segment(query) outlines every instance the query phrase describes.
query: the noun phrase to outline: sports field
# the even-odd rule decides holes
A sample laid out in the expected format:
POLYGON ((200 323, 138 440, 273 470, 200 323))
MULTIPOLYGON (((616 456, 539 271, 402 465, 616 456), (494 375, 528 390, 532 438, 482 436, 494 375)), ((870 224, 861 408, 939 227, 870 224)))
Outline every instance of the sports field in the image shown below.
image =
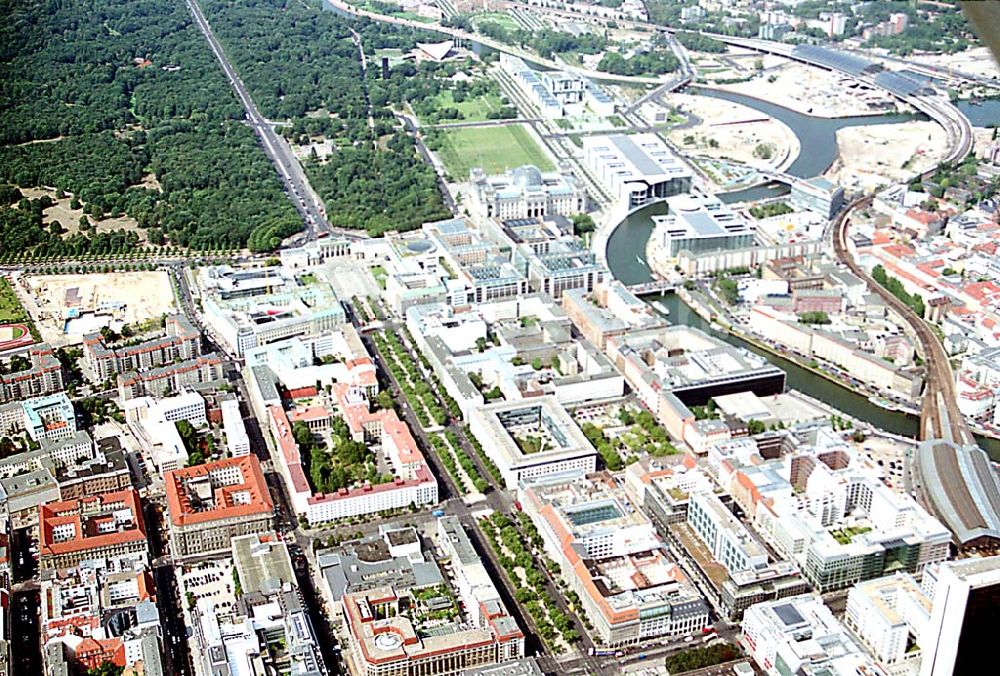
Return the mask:
POLYGON ((482 167, 487 174, 495 174, 526 164, 534 165, 542 171, 552 171, 554 165, 542 148, 536 143, 522 124, 511 125, 449 129, 441 131, 441 141, 437 148, 437 154, 446 166, 454 181, 466 181, 470 171, 473 167, 482 167))

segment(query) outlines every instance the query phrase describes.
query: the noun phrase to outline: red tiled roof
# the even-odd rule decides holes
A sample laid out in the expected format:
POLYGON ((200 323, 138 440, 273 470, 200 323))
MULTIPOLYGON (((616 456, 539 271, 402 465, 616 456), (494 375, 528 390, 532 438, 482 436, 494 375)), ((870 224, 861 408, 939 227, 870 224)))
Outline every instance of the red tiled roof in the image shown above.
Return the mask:
POLYGON ((273 513, 273 506, 268 488, 256 456, 249 455, 236 458, 228 458, 191 467, 170 471, 165 474, 167 504, 172 523, 177 526, 185 526, 227 518, 273 513), (193 509, 183 484, 186 480, 205 475, 227 467, 238 467, 242 476, 241 483, 215 487, 215 509, 198 511, 193 509), (237 504, 234 499, 236 493, 249 493, 249 503, 237 504))
POLYGON ((124 490, 87 496, 71 500, 46 503, 39 507, 39 540, 41 556, 53 556, 114 546, 119 544, 147 540, 138 493, 133 489, 124 490), (110 515, 85 520, 83 515, 88 512, 97 513, 105 504, 110 509, 128 509, 131 515, 130 527, 105 533, 94 532, 92 525, 113 522, 110 515), (55 542, 54 528, 68 525, 74 530, 73 539, 55 542))

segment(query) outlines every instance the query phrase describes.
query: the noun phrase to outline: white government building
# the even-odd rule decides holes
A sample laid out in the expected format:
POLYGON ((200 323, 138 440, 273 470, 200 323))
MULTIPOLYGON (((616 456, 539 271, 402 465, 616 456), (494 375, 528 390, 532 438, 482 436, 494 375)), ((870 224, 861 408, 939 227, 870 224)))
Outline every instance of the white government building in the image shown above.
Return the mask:
POLYGON ((630 208, 641 206, 649 202, 690 191, 693 175, 689 167, 680 160, 657 135, 647 133, 630 135, 592 136, 581 139, 586 164, 614 198, 627 203, 630 208))
POLYGON ((586 211, 586 191, 577 181, 570 170, 543 173, 535 166, 525 165, 499 175, 487 176, 481 168, 474 168, 470 175, 475 203, 483 216, 502 220, 544 217, 554 215, 572 215, 586 211))
POLYGON ((515 489, 521 480, 572 471, 593 472, 596 468, 597 452, 555 397, 548 395, 527 400, 503 402, 472 409, 470 416, 470 430, 479 441, 488 457, 496 464, 504 478, 507 488, 515 489))

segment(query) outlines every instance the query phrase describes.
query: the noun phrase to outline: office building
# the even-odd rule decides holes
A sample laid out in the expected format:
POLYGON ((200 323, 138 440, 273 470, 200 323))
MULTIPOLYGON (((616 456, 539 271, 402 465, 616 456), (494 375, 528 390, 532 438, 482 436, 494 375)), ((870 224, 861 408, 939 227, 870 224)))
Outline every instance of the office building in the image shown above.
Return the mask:
POLYGON ((121 491, 132 487, 131 473, 123 450, 117 436, 98 440, 96 452, 91 456, 78 458, 76 462, 68 465, 56 466, 54 475, 59 487, 61 500, 69 500, 95 494, 121 491))
POLYGON ((54 441, 44 438, 40 441, 40 451, 52 459, 57 466, 75 465, 78 461, 93 457, 93 442, 89 434, 84 431, 79 431, 54 441))
POLYGON ((351 673, 369 676, 394 676, 398 674, 456 674, 466 669, 508 661, 524 657, 524 636, 512 618, 497 611, 497 616, 489 617, 487 627, 452 622, 448 624, 436 623, 438 631, 426 631, 426 603, 415 601, 411 594, 384 586, 361 592, 345 594, 342 600, 342 616, 348 640, 344 656, 351 673))
POLYGON ((654 526, 644 514, 634 506, 616 480, 607 472, 588 474, 577 472, 522 480, 518 492, 519 501, 543 538, 545 553, 556 562, 570 587, 580 598, 584 614, 593 624, 594 640, 613 648, 631 645, 660 636, 677 636, 699 632, 708 625, 708 607, 676 563, 669 559, 654 526))
POLYGON ((469 421, 470 432, 476 437, 487 455, 498 467, 508 488, 515 489, 519 482, 526 479, 577 470, 588 472, 595 470, 597 452, 562 406, 550 395, 529 400, 495 403, 471 410, 469 421))
POLYGON ((223 426, 227 449, 231 457, 241 457, 250 454, 250 443, 246 428, 240 408, 240 402, 233 396, 227 396, 221 400, 220 406, 222 414, 223 426))
POLYGON ((793 674, 822 674, 826 676, 856 676, 863 674, 874 676, 882 673, 838 621, 817 595, 806 594, 751 606, 743 615, 741 643, 761 670, 770 676, 793 674))
POLYGON ((702 492, 691 496, 687 514, 687 523, 706 545, 714 559, 724 566, 728 571, 736 572, 761 568, 767 565, 768 558, 766 550, 748 531, 714 493, 702 492))
POLYGON ((340 603, 345 594, 364 591, 383 586, 390 586, 395 590, 418 591, 436 587, 444 583, 445 579, 435 560, 432 552, 415 528, 408 527, 396 528, 381 525, 377 534, 346 542, 333 549, 319 552, 317 556, 317 564, 325 584, 322 590, 329 605, 335 613, 340 611, 340 603))
POLYGON ((39 442, 43 440, 55 441, 73 436, 77 430, 75 413, 71 402, 66 393, 62 392, 57 394, 36 398, 21 402, 21 407, 23 414, 22 429, 26 431, 29 437, 33 440, 39 442))
POLYGON ((547 294, 558 301, 566 290, 579 289, 590 292, 610 275, 603 264, 599 262, 596 255, 575 238, 568 238, 550 243, 545 252, 537 252, 527 247, 519 246, 514 260, 515 264, 524 267, 530 286, 533 291, 547 294))
POLYGON ((495 618, 509 615, 488 571, 473 547, 463 526, 457 517, 448 516, 438 519, 438 534, 442 549, 450 561, 454 572, 456 589, 472 623, 481 628, 488 628, 495 618))
POLYGON ((193 427, 200 428, 207 426, 207 419, 205 399, 195 391, 187 391, 177 395, 161 399, 154 399, 150 397, 140 397, 125 401, 123 407, 128 427, 148 452, 152 460, 155 470, 161 474, 186 466, 188 459, 188 453, 177 427, 177 423, 182 420, 189 422, 193 427))
POLYGON ((613 100, 592 81, 571 72, 554 70, 541 71, 532 69, 521 58, 505 52, 500 52, 500 65, 503 70, 513 81, 532 101, 543 115, 550 118, 559 118, 583 115, 588 107, 595 115, 604 116, 613 114, 614 110, 613 100))
POLYGON ((651 307, 629 291, 622 283, 616 280, 609 280, 596 285, 591 294, 582 289, 574 289, 565 291, 562 296, 562 308, 580 332, 601 351, 606 350, 608 338, 621 337, 631 331, 664 328, 667 324, 651 307))
POLYGON ((844 204, 844 189, 822 176, 818 176, 813 178, 796 181, 792 186, 790 202, 793 208, 807 210, 818 214, 824 218, 831 219, 840 211, 844 204))
POLYGON ((624 395, 624 380, 605 355, 586 342, 574 338, 571 323, 551 297, 541 294, 532 294, 521 299, 479 305, 474 311, 458 312, 445 304, 428 304, 412 308, 406 312, 407 326, 417 345, 448 394, 453 397, 464 415, 485 402, 484 391, 494 397, 498 391, 508 402, 550 394, 564 405, 624 395), (540 369, 533 368, 537 358, 540 369), (487 339, 495 336, 496 344, 487 339))
POLYGON ((932 600, 932 608, 929 627, 922 645, 923 653, 920 676, 945 676, 980 673, 991 658, 993 637, 1000 622, 1000 556, 986 558, 973 558, 942 563, 937 569, 929 569, 923 586, 932 600))
POLYGON ((304 336, 330 330, 346 322, 346 314, 331 286, 317 279, 295 274, 294 270, 281 266, 247 269, 224 266, 214 266, 199 270, 198 282, 202 298, 205 321, 222 341, 230 354, 240 357, 254 347, 297 336, 304 336))
POLYGON ((754 244, 755 234, 755 225, 741 215, 735 212, 715 196, 704 194, 675 195, 667 199, 667 214, 653 216, 654 230, 651 239, 652 257, 668 261, 675 260, 683 250, 695 255, 704 253, 747 248, 754 244))
POLYGON ((124 559, 145 562, 148 556, 148 545, 142 511, 138 495, 133 489, 118 492, 98 494, 70 500, 46 503, 39 507, 39 566, 46 570, 69 568, 89 559, 124 559))
POLYGON ((332 493, 315 493, 306 475, 299 449, 292 433, 292 424, 281 405, 268 406, 266 419, 278 451, 280 472, 285 481, 293 510, 313 525, 342 518, 436 503, 438 499, 437 483, 406 424, 391 410, 370 411, 367 398, 362 394, 338 383, 333 389, 338 401, 338 408, 356 440, 379 445, 387 457, 394 476, 392 482, 376 484, 364 483, 342 488, 332 493))
POLYGON ((241 593, 229 604, 220 603, 217 597, 200 598, 191 610, 194 626, 190 640, 196 661, 196 672, 217 675, 289 673, 298 676, 324 676, 328 673, 320 651, 320 645, 296 581, 287 545, 272 532, 234 538, 231 549, 235 577, 241 593))
POLYGON ((744 465, 733 455, 721 470, 720 482, 753 522, 756 530, 781 555, 796 562, 813 588, 821 593, 844 588, 897 570, 918 574, 929 565, 943 560, 949 555, 950 532, 908 495, 897 493, 883 483, 877 471, 852 451, 837 434, 825 428, 815 429, 787 442, 795 450, 772 460, 744 465))
POLYGON ((266 532, 272 528, 273 508, 269 490, 256 456, 249 455, 239 458, 230 458, 167 472, 164 477, 169 518, 170 545, 174 558, 227 552, 234 537, 266 532))
POLYGON ((737 620, 747 608, 754 604, 809 592, 809 586, 793 562, 786 560, 772 560, 765 548, 712 491, 701 491, 690 495, 687 513, 687 524, 691 532, 707 546, 710 559, 694 554, 695 563, 707 572, 706 576, 715 589, 720 606, 731 620, 737 620), (725 574, 718 575, 713 564, 721 564, 725 574))
POLYGON ((914 673, 921 660, 923 640, 927 639, 934 640, 927 632, 930 621, 932 602, 911 575, 899 573, 894 575, 878 578, 857 584, 849 591, 844 623, 858 638, 862 644, 879 663, 895 673, 914 673))
POLYGON ((40 504, 55 502, 61 499, 59 488, 52 470, 46 467, 35 470, 24 471, 13 476, 0 479, 0 516, 8 520, 13 528, 23 528, 36 525, 38 521, 40 504))
POLYGON ((65 649, 66 667, 73 667, 72 673, 95 671, 104 664, 152 676, 162 676, 163 670, 160 642, 163 632, 154 594, 153 579, 148 569, 141 565, 120 567, 115 563, 97 559, 82 562, 77 566, 42 575, 39 590, 40 600, 39 629, 47 666, 52 666, 52 659, 65 649))
POLYGON ((613 198, 633 208, 691 190, 692 171, 654 134, 639 134, 635 135, 585 136, 582 140, 585 163, 613 198))
POLYGON ((694 457, 688 454, 660 457, 654 457, 644 453, 634 462, 627 466, 624 475, 624 486, 629 497, 649 516, 663 528, 686 521, 691 496, 700 492, 711 491, 716 487, 708 474, 699 467, 694 457))
POLYGON ((481 169, 473 169, 471 173, 472 194, 475 205, 483 216, 502 220, 513 219, 538 218, 556 215, 570 216, 586 211, 586 191, 570 171, 542 173, 536 166, 527 165, 511 170, 504 174, 487 176, 481 169))
POLYGON ((750 391, 760 396, 779 394, 784 391, 785 373, 762 357, 743 349, 731 346, 699 330, 681 325, 675 325, 664 328, 632 331, 623 336, 607 339, 607 353, 643 402, 675 438, 686 439, 689 435, 688 427, 694 430, 696 421, 688 406, 705 404, 715 396, 750 391))
POLYGON ((497 244, 486 239, 481 232, 470 229, 464 218, 455 218, 447 220, 423 224, 422 231, 426 239, 420 240, 409 237, 403 250, 403 257, 412 257, 415 250, 421 252, 424 258, 433 258, 433 262, 425 259, 426 270, 436 270, 440 262, 443 274, 447 300, 451 306, 460 307, 501 299, 522 296, 528 292, 528 281, 511 263, 509 254, 505 254, 497 244))

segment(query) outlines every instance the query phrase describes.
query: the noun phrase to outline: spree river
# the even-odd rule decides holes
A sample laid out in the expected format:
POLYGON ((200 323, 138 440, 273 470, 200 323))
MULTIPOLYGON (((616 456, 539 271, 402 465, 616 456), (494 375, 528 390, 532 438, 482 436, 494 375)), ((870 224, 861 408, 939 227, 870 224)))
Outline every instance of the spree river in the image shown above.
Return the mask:
MULTIPOLYGON (((919 433, 919 420, 914 416, 896 411, 889 411, 870 402, 868 398, 799 366, 793 362, 762 350, 730 334, 714 329, 673 293, 648 299, 657 300, 669 309, 671 322, 693 326, 732 344, 760 354, 786 372, 788 388, 797 390, 885 431, 914 438, 919 433)), ((805 115, 768 102, 735 93, 700 89, 699 94, 732 101, 759 110, 787 124, 798 137, 803 150, 786 172, 803 178, 823 173, 833 162, 837 156, 836 131, 847 126, 898 123, 914 119, 912 115, 882 115, 831 119, 805 115)), ((607 247, 607 262, 612 274, 625 284, 642 283, 652 278, 645 260, 645 248, 653 228, 651 216, 666 213, 665 203, 659 202, 640 209, 624 220, 611 235, 607 247)), ((741 201, 782 194, 788 188, 760 187, 719 196, 727 201, 741 201)), ((979 438, 980 444, 994 460, 1000 460, 1000 440, 979 438)))

